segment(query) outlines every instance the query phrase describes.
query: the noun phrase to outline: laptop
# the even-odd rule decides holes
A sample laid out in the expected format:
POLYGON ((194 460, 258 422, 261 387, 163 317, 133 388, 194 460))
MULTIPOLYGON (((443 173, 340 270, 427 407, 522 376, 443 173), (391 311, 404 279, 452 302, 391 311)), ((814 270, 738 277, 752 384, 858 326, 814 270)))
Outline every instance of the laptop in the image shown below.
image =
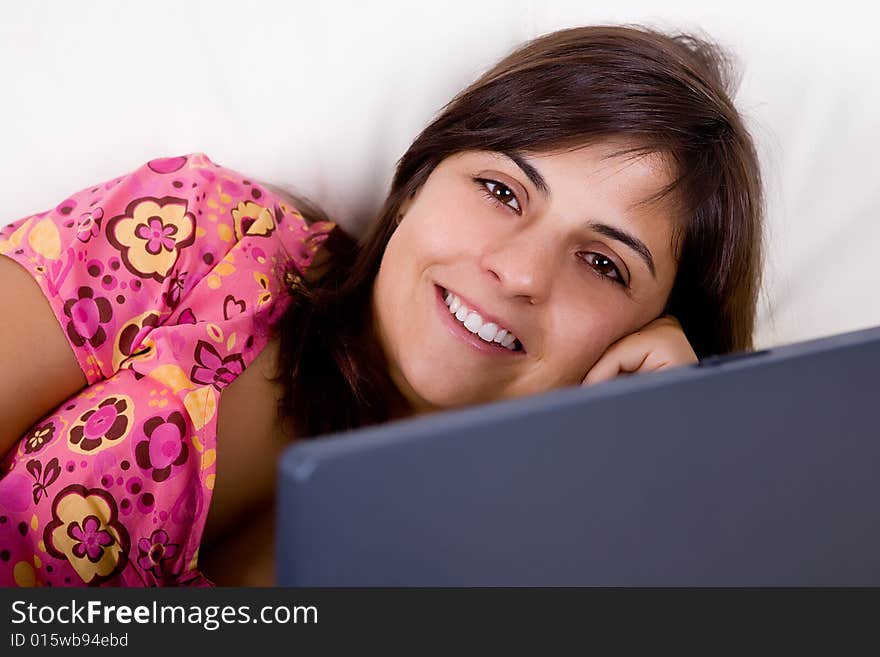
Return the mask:
POLYGON ((280 586, 880 586, 880 326, 776 348, 711 357, 691 366, 619 378, 590 387, 578 386, 350 431, 290 446, 280 462, 276 569, 280 586))

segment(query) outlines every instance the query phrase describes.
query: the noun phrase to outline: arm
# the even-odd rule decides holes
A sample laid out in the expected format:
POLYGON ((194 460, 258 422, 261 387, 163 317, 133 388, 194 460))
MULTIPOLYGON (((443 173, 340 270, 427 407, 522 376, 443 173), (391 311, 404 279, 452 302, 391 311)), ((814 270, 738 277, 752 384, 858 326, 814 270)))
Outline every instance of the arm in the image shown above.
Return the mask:
POLYGON ((86 385, 86 379, 45 297, 32 277, 14 261, 7 257, 0 255, 0 455, 5 454, 33 423, 86 385))

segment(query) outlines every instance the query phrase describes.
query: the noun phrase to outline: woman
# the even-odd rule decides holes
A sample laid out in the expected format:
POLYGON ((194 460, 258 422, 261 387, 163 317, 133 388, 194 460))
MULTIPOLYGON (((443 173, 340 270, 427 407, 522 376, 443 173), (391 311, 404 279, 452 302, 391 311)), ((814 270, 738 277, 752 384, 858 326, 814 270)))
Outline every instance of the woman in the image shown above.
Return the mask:
POLYGON ((358 244, 304 200, 290 200, 198 154, 153 161, 132 174, 78 193, 48 213, 21 220, 0 230, 0 303, 16 310, 0 327, 0 366, 12 372, 0 389, 7 455, 0 491, 0 568, 4 584, 239 584, 271 582, 271 499, 276 458, 286 442, 387 420, 691 363, 705 355, 751 348, 761 261, 761 184, 753 144, 725 89, 724 60, 707 42, 627 27, 589 27, 556 32, 529 43, 509 55, 452 100, 403 155, 377 222, 358 244))

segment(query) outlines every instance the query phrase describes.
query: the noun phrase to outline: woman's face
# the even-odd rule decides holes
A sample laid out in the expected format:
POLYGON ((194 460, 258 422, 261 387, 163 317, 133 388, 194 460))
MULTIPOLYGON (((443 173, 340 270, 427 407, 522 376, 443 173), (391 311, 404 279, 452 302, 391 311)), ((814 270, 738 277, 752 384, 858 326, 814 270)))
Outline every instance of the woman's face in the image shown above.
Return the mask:
POLYGON ((387 245, 373 289, 372 306, 376 333, 390 365, 391 376, 416 413, 527 395, 579 383, 610 345, 661 315, 673 284, 676 268, 672 248, 673 219, 664 202, 638 206, 672 180, 660 157, 607 157, 622 144, 603 143, 564 153, 510 156, 495 152, 469 151, 449 157, 434 169, 420 191, 403 207, 403 219, 387 245), (510 351, 492 339, 495 325, 513 334, 524 350, 510 351), (459 297, 467 310, 452 314, 444 301, 447 291, 459 297))

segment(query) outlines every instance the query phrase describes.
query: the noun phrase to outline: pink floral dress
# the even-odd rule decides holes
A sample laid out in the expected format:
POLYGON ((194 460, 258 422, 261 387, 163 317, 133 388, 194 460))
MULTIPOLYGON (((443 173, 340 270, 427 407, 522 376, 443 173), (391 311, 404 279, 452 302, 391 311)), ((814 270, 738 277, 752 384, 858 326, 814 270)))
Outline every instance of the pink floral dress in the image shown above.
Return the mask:
POLYGON ((50 210, 0 228, 0 253, 15 260, 33 276, 48 300, 89 385, 42 418, 13 446, 0 467, 0 586, 113 585, 117 586, 212 585, 198 570, 198 552, 215 478, 217 412, 220 393, 254 360, 267 343, 270 329, 290 302, 282 292, 299 279, 336 223, 308 223, 283 197, 198 153, 151 161, 130 174, 84 189, 50 210))

